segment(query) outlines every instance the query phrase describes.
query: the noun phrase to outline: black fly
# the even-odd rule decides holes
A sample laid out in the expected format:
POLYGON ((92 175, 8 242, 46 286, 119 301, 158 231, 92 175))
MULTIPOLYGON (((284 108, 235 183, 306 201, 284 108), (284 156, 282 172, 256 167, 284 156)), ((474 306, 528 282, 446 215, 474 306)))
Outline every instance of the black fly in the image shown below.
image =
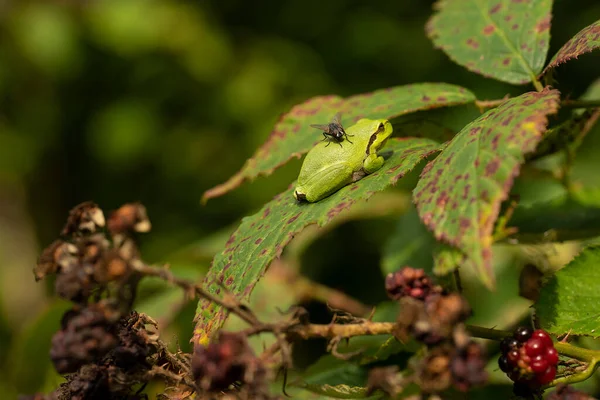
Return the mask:
POLYGON ((333 141, 337 142, 341 146, 341 142, 345 139, 352 144, 349 138, 355 135, 348 135, 345 131, 341 123, 341 113, 337 112, 333 118, 332 122, 328 124, 311 124, 310 126, 314 128, 319 129, 323 131, 324 140, 330 140, 326 147, 333 141))

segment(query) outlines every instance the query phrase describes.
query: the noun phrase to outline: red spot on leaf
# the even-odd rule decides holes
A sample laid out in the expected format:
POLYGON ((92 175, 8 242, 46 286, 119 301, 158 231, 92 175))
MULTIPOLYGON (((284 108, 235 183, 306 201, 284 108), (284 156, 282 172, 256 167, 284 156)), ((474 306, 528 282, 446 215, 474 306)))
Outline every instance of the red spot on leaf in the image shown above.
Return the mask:
POLYGON ((487 36, 491 35, 495 30, 495 26, 491 24, 486 26, 485 26, 483 30, 483 34, 487 36))
POLYGON ((517 24, 513 24, 511 28, 513 30, 517 30, 519 27, 519 25, 517 24))
POLYGON ((470 47, 474 49, 477 49, 479 47, 479 43, 474 39, 472 38, 468 38, 466 42, 466 44, 470 47))
POLYGON ((463 192, 462 199, 465 200, 467 199, 470 191, 471 186, 472 185, 468 184, 463 188, 463 192))
POLYGON ((424 102, 428 102, 432 99, 431 98, 425 95, 424 95, 421 100, 424 102))
POLYGON ((511 59, 512 58, 508 57, 504 59, 503 59, 502 63, 504 66, 508 66, 510 64, 511 60, 511 59))
POLYGON ((436 100, 439 102, 446 102, 447 100, 447 98, 443 96, 438 96, 436 100))
POLYGON ((287 224, 291 224, 292 223, 296 220, 298 219, 298 217, 303 213, 298 213, 298 214, 294 216, 289 219, 288 218, 287 224))
POLYGON ((449 199, 449 196, 446 191, 442 191, 439 196, 436 202, 436 205, 441 208, 444 208, 449 199))
POLYGON ((234 280, 233 276, 231 276, 226 280, 225 285, 228 286, 229 286, 233 284, 234 280))
POLYGON ((499 3, 490 9, 490 14, 494 14, 498 12, 502 7, 502 5, 503 4, 499 3))
POLYGON ((263 214, 263 218, 266 218, 270 213, 270 208, 268 207, 264 210, 263 214))
POLYGON ((489 176, 487 177, 494 175, 498 169, 500 165, 500 160, 498 159, 494 159, 494 160, 490 162, 486 165, 485 172, 486 176, 489 176))
POLYGON ((547 15, 541 20, 536 24, 536 31, 539 33, 549 30, 550 26, 551 19, 551 15, 547 15))
POLYGON ((261 243, 263 241, 261 240, 263 239, 260 238, 256 239, 255 244, 257 245, 261 243))

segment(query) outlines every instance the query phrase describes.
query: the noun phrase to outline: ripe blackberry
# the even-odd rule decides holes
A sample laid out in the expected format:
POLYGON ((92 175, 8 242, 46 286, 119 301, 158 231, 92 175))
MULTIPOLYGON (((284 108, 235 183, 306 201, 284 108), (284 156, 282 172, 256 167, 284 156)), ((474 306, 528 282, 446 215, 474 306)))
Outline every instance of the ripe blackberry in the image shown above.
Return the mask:
POLYGON ((520 327, 515 332, 512 338, 507 338, 502 341, 500 346, 502 353, 498 361, 500 369, 508 375, 510 379, 515 382, 515 388, 519 387, 519 391, 524 388, 528 388, 534 390, 551 382, 556 377, 556 367, 558 363, 558 354, 548 333, 543 330, 533 330, 526 327, 520 327))
POLYGON ((515 330, 514 334, 514 338, 520 342, 523 343, 527 341, 531 336, 533 332, 532 328, 526 327, 520 327, 515 330))

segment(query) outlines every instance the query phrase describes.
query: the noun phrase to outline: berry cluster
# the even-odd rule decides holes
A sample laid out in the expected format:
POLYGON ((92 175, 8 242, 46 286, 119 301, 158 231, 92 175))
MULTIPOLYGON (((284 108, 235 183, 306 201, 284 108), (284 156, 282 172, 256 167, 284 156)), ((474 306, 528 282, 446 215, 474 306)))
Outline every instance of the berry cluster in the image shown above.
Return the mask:
POLYGON ((471 314, 471 307, 461 294, 448 292, 438 285, 421 269, 406 266, 395 272, 388 274, 385 281, 385 286, 388 296, 399 302, 401 311, 398 315, 394 329, 394 336, 401 342, 405 343, 412 339, 424 344, 429 348, 424 357, 414 364, 416 382, 423 391, 431 393, 444 391, 451 386, 466 393, 471 387, 482 385, 488 378, 485 369, 486 357, 480 345, 472 341, 463 324, 471 314))
POLYGON ((520 386, 525 386, 531 389, 535 389, 551 382, 556 377, 556 369, 558 362, 558 354, 548 333, 540 329, 534 331, 530 328, 524 327, 520 327, 515 332, 513 337, 505 338, 501 343, 501 350, 502 354, 498 361, 500 369, 508 375, 510 379, 520 386))
POLYGON ((433 286, 430 278, 425 273, 423 269, 417 269, 407 266, 393 273, 390 273, 386 276, 385 283, 386 290, 390 298, 397 300, 405 296, 412 297, 416 299, 423 300, 427 297, 432 290, 433 286))
POLYGON ((250 346, 246 336, 242 333, 236 333, 221 331, 215 339, 206 346, 196 346, 191 361, 191 371, 198 388, 213 394, 225 392, 234 387, 237 382, 244 385, 244 398, 250 398, 260 400, 271 399, 266 388, 267 382, 267 371, 261 362, 255 355, 250 346))
POLYGON ((34 270, 36 281, 55 274, 54 286, 56 293, 61 297, 74 303, 72 308, 63 315, 60 329, 52 338, 50 357, 57 372, 66 375, 66 382, 48 395, 35 394, 22 399, 49 400, 65 399, 82 400, 110 399, 137 400, 143 398, 137 393, 140 384, 145 385, 151 378, 176 376, 187 370, 187 359, 179 355, 168 353, 164 345, 149 327, 157 324, 148 317, 131 310, 142 274, 135 270, 135 266, 144 266, 137 244, 136 234, 149 231, 151 225, 144 206, 138 203, 126 204, 116 210, 105 220, 104 213, 94 202, 83 202, 71 210, 59 238, 43 251, 34 270))

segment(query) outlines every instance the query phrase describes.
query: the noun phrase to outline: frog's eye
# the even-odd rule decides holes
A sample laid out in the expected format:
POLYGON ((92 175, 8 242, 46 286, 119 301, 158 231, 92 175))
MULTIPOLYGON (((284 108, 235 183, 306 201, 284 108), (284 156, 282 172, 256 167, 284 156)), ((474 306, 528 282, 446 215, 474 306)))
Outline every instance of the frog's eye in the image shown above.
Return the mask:
POLYGON ((378 129, 380 131, 384 130, 384 124, 382 123, 380 123, 378 129))

